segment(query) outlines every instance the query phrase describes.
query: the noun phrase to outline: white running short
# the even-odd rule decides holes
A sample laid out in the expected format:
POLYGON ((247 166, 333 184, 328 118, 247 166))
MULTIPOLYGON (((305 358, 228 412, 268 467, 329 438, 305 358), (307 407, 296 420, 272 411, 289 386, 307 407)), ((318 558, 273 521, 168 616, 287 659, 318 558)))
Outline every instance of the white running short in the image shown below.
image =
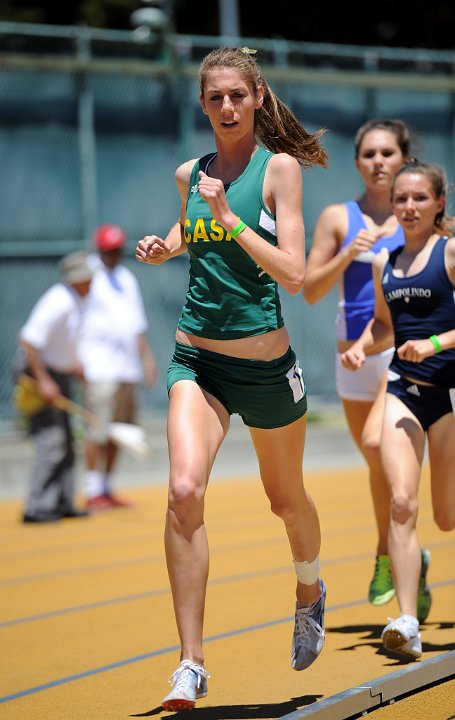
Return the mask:
POLYGON ((337 353, 336 364, 336 389, 338 394, 341 399, 357 401, 374 402, 379 388, 381 378, 388 367, 394 354, 394 348, 392 347, 380 353, 366 356, 364 365, 356 371, 351 371, 344 368, 341 363, 341 353, 337 353))
POLYGON ((84 384, 83 394, 85 407, 91 412, 98 416, 102 422, 99 427, 86 426, 86 437, 96 443, 103 444, 107 442, 109 435, 107 425, 112 422, 135 423, 137 412, 137 385, 133 383, 109 382, 94 382, 84 384))

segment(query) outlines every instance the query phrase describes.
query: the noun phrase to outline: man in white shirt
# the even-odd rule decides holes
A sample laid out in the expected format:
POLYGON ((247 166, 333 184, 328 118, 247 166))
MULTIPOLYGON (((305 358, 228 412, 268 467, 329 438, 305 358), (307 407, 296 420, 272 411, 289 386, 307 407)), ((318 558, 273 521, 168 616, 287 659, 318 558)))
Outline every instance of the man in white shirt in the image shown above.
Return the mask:
POLYGON ((110 422, 135 423, 138 409, 138 389, 141 382, 150 386, 156 381, 157 373, 155 358, 146 338, 148 326, 139 285, 134 274, 121 263, 123 249, 127 239, 124 230, 117 225, 107 224, 98 228, 93 237, 94 245, 98 252, 90 258, 94 273, 79 349, 86 381, 84 389, 86 407, 102 418, 104 428, 96 429, 87 427, 85 446, 85 481, 86 507, 92 511, 123 507, 131 504, 114 493, 112 487, 113 472, 118 458, 119 448, 106 434, 105 429, 110 422))
POLYGON ((25 355, 26 372, 36 380, 38 392, 46 402, 45 406, 29 419, 31 433, 36 445, 36 452, 33 463, 28 495, 26 499, 23 522, 32 523, 53 522, 65 517, 85 517, 87 512, 76 508, 74 504, 75 482, 75 457, 72 428, 67 413, 51 404, 61 395, 69 396, 71 392, 71 380, 73 376, 82 379, 82 370, 78 355, 79 336, 86 299, 89 292, 93 272, 87 261, 86 253, 76 252, 63 257, 59 265, 63 282, 54 285, 37 301, 19 335, 19 344, 25 355))

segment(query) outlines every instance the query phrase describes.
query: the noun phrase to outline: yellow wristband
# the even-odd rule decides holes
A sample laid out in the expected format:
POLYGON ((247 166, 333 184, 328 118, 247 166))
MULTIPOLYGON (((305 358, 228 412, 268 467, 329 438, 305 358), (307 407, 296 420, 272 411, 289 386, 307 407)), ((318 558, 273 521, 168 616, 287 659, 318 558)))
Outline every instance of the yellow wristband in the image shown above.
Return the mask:
POLYGON ((442 352, 444 350, 443 349, 437 336, 435 335, 433 335, 429 337, 429 339, 432 343, 436 350, 436 353, 442 352))
POLYGON ((243 221, 240 221, 230 232, 231 237, 235 239, 247 226, 243 221))

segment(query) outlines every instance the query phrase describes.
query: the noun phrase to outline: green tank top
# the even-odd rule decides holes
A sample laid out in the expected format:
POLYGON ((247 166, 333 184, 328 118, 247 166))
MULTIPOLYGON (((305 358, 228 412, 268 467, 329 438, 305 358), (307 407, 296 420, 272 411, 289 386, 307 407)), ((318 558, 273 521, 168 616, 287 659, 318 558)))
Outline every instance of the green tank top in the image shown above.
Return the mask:
MULTIPOLYGON (((192 170, 187 201, 184 234, 190 261, 189 272, 189 286, 178 326, 182 330, 195 335, 213 339, 234 339, 263 334, 284 326, 277 283, 265 272, 251 258, 212 217, 208 205, 198 192, 199 169, 205 171, 217 153, 211 153, 198 160, 192 170)), ((277 245, 275 219, 265 207, 262 199, 263 181, 267 164, 274 153, 259 147, 240 177, 224 187, 230 208, 253 230, 272 245, 277 245)))

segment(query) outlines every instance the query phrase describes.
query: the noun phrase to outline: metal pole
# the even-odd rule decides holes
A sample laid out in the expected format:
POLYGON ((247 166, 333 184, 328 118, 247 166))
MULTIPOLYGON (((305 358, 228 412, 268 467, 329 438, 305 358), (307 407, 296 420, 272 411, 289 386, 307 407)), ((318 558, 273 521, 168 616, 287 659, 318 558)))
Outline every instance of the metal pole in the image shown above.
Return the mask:
MULTIPOLYGON (((89 88, 87 73, 82 71, 77 76, 78 110, 78 124, 81 188, 83 227, 85 245, 90 248, 90 241, 93 231, 97 224, 98 210, 96 160, 96 146, 93 91, 89 88)), ((77 36, 77 53, 79 58, 86 60, 90 58, 90 40, 82 27, 77 36)))
POLYGON ((219 24, 219 35, 226 37, 240 37, 240 28, 238 6, 238 0, 218 0, 219 24))

